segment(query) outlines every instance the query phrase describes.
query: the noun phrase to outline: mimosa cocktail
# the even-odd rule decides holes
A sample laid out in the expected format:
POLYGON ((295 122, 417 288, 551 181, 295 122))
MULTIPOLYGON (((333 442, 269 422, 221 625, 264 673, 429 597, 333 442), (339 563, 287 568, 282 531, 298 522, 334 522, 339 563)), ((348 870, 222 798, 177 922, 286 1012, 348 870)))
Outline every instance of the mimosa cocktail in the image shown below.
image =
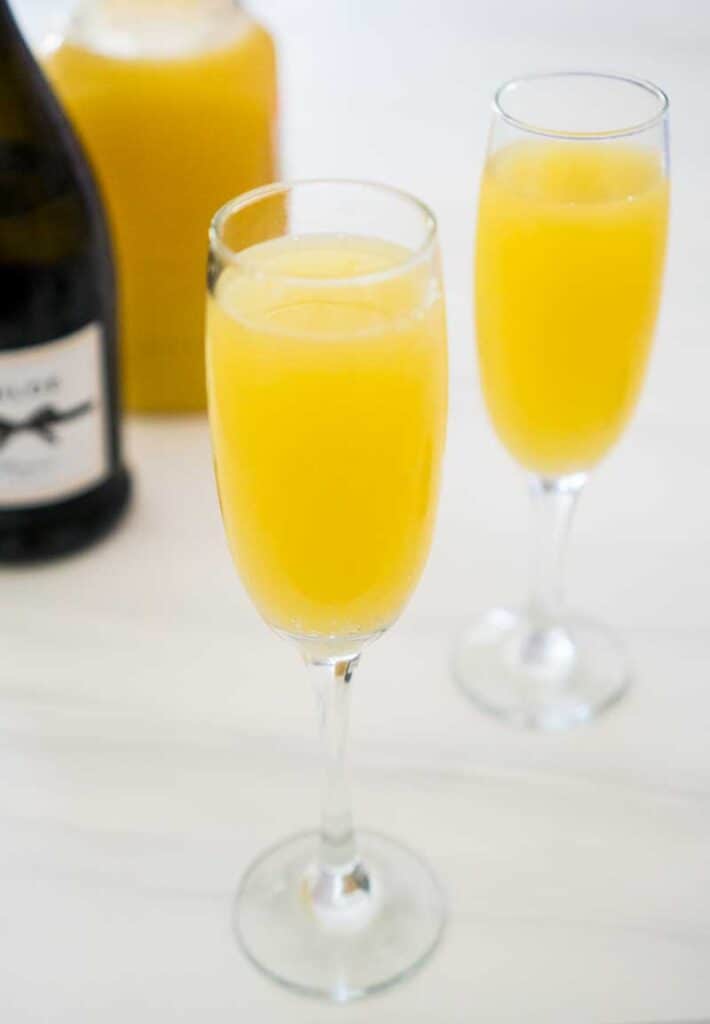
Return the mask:
POLYGON ((484 171, 480 196, 476 260, 476 300, 478 345, 484 395, 496 429, 511 453, 526 468, 550 477, 592 468, 618 438, 635 404, 647 361, 659 300, 667 226, 668 184, 660 152, 639 145, 535 140, 510 143, 491 155, 484 171))
POLYGON ((266 620, 292 635, 338 636, 375 633, 394 622, 419 577, 431 542, 446 411, 446 359, 443 299, 431 293, 429 275, 417 264, 409 272, 396 272, 413 255, 392 242, 348 236, 270 240, 242 252, 239 265, 224 270, 208 306, 207 355, 212 429, 222 512, 229 541, 242 578, 266 620))
POLYGON ((495 429, 511 454, 529 473, 536 517, 533 581, 528 607, 521 611, 495 610, 468 631, 456 655, 455 670, 460 685, 484 708, 516 724, 554 730, 586 721, 618 699, 629 683, 629 667, 616 637, 604 628, 563 610, 561 577, 562 555, 576 501, 589 473, 620 436, 634 408, 643 380, 659 304, 668 218, 667 98, 655 85, 612 75, 566 73, 534 76, 505 84, 496 94, 488 156, 481 180, 476 253, 476 328, 482 389, 495 429))
POLYGON ((286 985, 341 1002, 391 984, 424 960, 439 938, 443 917, 441 894, 427 866, 408 850, 384 836, 354 831, 344 767, 347 708, 353 672, 364 647, 395 621, 421 575, 431 541, 445 433, 447 386, 445 321, 434 217, 421 203, 395 189, 351 182, 308 182, 265 187, 231 202, 216 215, 211 233, 207 327, 207 368, 209 413, 222 516, 236 567, 265 621, 298 645, 316 681, 326 761, 320 833, 297 836, 269 850, 247 870, 238 896, 235 919, 240 942, 253 962, 286 985))

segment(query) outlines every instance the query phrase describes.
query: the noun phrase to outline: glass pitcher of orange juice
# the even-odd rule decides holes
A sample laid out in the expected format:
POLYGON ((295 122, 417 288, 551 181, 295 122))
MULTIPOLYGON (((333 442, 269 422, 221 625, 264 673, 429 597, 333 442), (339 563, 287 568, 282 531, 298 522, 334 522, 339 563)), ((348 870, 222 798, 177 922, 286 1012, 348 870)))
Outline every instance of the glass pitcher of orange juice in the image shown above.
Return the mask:
POLYGON ((186 412, 203 410, 205 403, 203 360, 204 270, 208 228, 213 212, 233 196, 277 177, 276 98, 276 63, 272 38, 234 0, 83 0, 60 41, 54 41, 44 54, 45 68, 70 113, 97 172, 112 223, 119 273, 124 404, 136 412, 186 412))

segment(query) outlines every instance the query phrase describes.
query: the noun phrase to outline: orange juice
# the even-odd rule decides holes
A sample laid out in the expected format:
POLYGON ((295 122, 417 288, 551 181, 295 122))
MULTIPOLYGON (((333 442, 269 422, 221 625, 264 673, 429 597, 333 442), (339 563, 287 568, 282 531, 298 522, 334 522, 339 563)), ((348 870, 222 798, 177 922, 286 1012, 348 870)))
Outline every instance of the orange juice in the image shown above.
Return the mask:
POLYGON ((476 320, 482 384, 488 408, 499 436, 513 455, 525 468, 552 477, 593 467, 618 438, 635 405, 647 361, 659 302, 668 213, 668 184, 657 153, 625 143, 529 141, 511 144, 493 153, 484 171, 480 196, 476 260, 476 320))
POLYGON ((214 211, 233 196, 273 179, 276 173, 275 115, 276 95, 274 49, 269 35, 234 5, 200 5, 194 0, 105 0, 88 8, 89 14, 67 41, 46 56, 46 68, 73 118, 96 169, 108 207, 118 259, 121 305, 123 382, 126 407, 136 411, 175 412, 201 410, 205 404, 203 356, 204 320, 204 270, 209 222, 214 211), (205 13, 207 9, 221 13, 212 23, 205 13))
POLYGON ((223 271, 208 305, 207 355, 210 416, 222 514, 235 563, 255 603, 269 623, 293 635, 365 635, 388 626, 397 616, 420 576, 431 542, 445 429, 447 376, 443 299, 427 265, 405 265, 408 251, 377 239, 327 235, 279 238, 241 252, 238 264, 223 271))

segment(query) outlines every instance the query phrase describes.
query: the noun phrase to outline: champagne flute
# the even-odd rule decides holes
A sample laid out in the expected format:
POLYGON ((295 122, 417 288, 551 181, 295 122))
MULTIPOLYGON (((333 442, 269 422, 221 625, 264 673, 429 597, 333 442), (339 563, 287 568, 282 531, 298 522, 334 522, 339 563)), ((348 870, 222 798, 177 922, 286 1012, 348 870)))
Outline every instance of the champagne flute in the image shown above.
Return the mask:
POLYGON ((300 649, 316 685, 325 762, 320 831, 291 837, 264 853, 245 873, 235 905, 235 928, 246 954, 267 974, 290 987, 340 1002, 389 985, 421 963, 435 946, 443 924, 442 894, 428 866, 406 848, 380 834, 353 831, 345 765, 348 704, 352 679, 364 647, 393 625, 426 564, 433 529, 446 421, 447 385, 445 318, 435 219, 423 203, 393 188, 357 182, 315 181, 267 186, 233 200, 218 212, 211 226, 207 331, 207 378, 210 422, 222 517, 235 564, 254 603, 268 624, 300 649))
POLYGON ((476 251, 476 326, 481 382, 490 417, 503 444, 529 475, 535 515, 534 564, 530 601, 523 611, 494 610, 477 623, 463 637, 453 665, 458 682, 479 706, 513 723, 541 729, 563 728, 589 719, 621 697, 629 681, 629 666, 617 637, 607 629, 566 611, 562 602, 562 560, 574 509, 590 472, 620 436, 635 406, 648 358, 660 297, 668 218, 668 100, 662 91, 651 83, 614 75, 571 72, 531 76, 506 83, 495 94, 487 160, 481 180, 476 251))

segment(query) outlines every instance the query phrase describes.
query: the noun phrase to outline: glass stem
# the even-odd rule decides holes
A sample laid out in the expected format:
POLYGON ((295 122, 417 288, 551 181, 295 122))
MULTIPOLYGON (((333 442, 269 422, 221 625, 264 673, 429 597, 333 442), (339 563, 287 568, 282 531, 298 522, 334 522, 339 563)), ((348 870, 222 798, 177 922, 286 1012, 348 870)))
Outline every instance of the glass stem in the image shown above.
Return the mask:
POLYGON ((543 626, 554 625, 560 620, 563 602, 564 561, 572 522, 578 499, 587 478, 584 472, 556 478, 533 477, 530 486, 533 508, 533 542, 532 575, 530 598, 530 612, 533 619, 543 626))
POLYGON ((322 785, 319 865, 332 872, 351 867, 357 855, 346 766, 346 760, 351 682, 354 670, 359 660, 359 654, 351 657, 309 662, 315 679, 324 762, 322 785))
POLYGON ((357 654, 322 658, 305 657, 315 677, 323 752, 325 761, 322 786, 320 838, 316 862, 309 871, 306 882, 312 912, 323 927, 349 930, 366 926, 378 906, 373 896, 372 881, 365 867, 359 860, 356 839, 352 822, 351 803, 346 768, 346 751, 350 691, 353 672, 360 658, 357 654))

